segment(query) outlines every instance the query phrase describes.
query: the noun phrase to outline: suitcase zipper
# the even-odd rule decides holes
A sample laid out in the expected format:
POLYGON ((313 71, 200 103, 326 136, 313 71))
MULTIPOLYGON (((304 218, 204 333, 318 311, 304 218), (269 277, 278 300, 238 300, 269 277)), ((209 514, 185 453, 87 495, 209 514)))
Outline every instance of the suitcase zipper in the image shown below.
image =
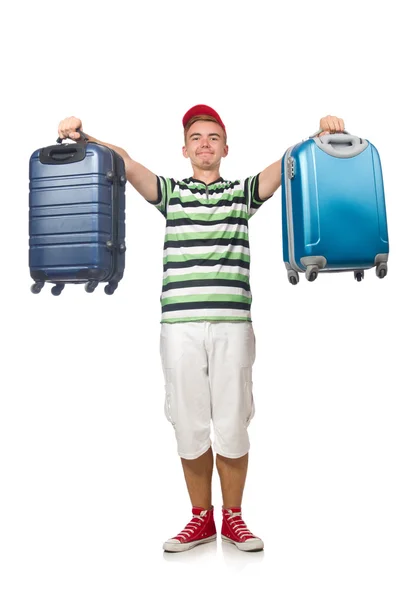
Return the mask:
MULTIPOLYGON (((294 269, 299 272, 305 272, 305 269, 297 264, 294 251, 294 234, 293 221, 292 198, 291 182, 295 175, 295 160, 291 156, 293 149, 294 151, 295 146, 291 146, 288 150, 285 157, 286 164, 285 173, 286 199, 286 208, 287 220, 288 238, 289 262, 294 269)), ((340 271, 346 271, 343 269, 336 269, 321 267, 321 272, 340 271)))
POLYGON ((289 257, 289 261, 292 267, 299 272, 303 272, 302 268, 298 266, 295 260, 294 249, 294 232, 293 227, 292 204, 291 181, 295 174, 294 165, 291 161, 291 154, 295 146, 293 146, 288 149, 285 159, 286 168, 285 169, 285 173, 286 205, 288 239, 289 257))
POLYGON ((117 272, 119 247, 118 231, 119 209, 119 183, 118 162, 114 151, 109 148, 111 154, 112 166, 112 197, 111 201, 112 207, 112 239, 107 242, 107 247, 112 253, 112 269, 110 274, 106 281, 110 282, 117 272))
POLYGON ((112 226, 111 239, 106 242, 106 246, 111 255, 112 264, 110 274, 100 280, 110 283, 118 271, 118 254, 125 251, 124 244, 119 243, 119 191, 120 185, 119 176, 121 177, 118 167, 118 162, 115 151, 108 147, 111 157, 111 171, 107 173, 107 178, 111 183, 112 187, 111 196, 111 212, 112 226))
POLYGON ((118 247, 118 179, 118 167, 116 158, 113 150, 111 150, 112 158, 112 169, 114 173, 114 178, 112 184, 112 220, 113 218, 112 227, 112 240, 113 244, 112 253, 113 270, 111 275, 109 278, 109 282, 113 277, 117 269, 118 247))

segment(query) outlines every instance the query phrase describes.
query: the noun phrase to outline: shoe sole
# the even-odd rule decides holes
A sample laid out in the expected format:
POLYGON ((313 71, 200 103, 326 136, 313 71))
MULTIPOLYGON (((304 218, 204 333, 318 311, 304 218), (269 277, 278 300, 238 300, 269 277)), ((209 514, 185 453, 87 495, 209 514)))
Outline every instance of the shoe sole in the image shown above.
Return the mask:
POLYGON ((247 541, 242 543, 236 542, 225 536, 221 535, 222 540, 228 543, 234 544, 239 550, 251 552, 260 551, 264 549, 264 545, 263 541, 259 539, 255 539, 247 541))
POLYGON ((212 536, 201 540, 197 540, 189 543, 173 543, 165 542, 163 545, 163 550, 167 552, 180 552, 189 550, 198 545, 208 543, 215 541, 217 536, 216 534, 212 536))

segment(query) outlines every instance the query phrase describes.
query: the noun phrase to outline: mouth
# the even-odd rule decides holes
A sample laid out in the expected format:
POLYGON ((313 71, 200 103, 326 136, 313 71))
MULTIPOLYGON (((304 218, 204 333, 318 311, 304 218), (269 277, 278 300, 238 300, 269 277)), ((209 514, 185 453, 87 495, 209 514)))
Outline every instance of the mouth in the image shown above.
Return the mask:
POLYGON ((214 153, 210 152, 201 152, 197 154, 200 155, 207 154, 211 155, 214 153))

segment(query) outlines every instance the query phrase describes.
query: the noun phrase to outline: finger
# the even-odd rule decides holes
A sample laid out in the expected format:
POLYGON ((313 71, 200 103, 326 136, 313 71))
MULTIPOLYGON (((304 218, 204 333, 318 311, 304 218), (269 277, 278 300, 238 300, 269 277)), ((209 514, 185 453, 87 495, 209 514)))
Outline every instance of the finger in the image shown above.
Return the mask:
POLYGON ((74 123, 74 119, 72 118, 71 117, 68 121, 68 126, 67 131, 69 139, 71 136, 75 131, 74 123))
POLYGON ((59 138, 64 139, 65 139, 64 130, 64 121, 61 121, 58 126, 58 134, 59 138))
POLYGON ((324 135, 327 135, 331 132, 327 130, 326 130, 324 131, 323 132, 319 134, 319 138, 320 137, 324 135))
POLYGON ((65 135, 70 139, 74 139, 75 129, 75 127, 73 127, 73 123, 70 122, 70 119, 67 125, 67 126, 64 131, 65 131, 65 135))
POLYGON ((339 133, 344 130, 341 129, 341 120, 337 117, 336 116, 334 117, 333 118, 335 130, 336 133, 339 133))
POLYGON ((340 133, 344 131, 344 125, 343 120, 335 116, 333 118, 334 122, 335 130, 336 133, 340 133))
POLYGON ((70 135, 74 130, 72 126, 73 120, 73 118, 67 118, 66 120, 65 118, 63 130, 66 136, 69 137, 70 135))
POLYGON ((68 130, 68 120, 66 119, 62 121, 59 127, 59 130, 61 134, 61 138, 65 140, 68 136, 69 131, 68 130))
POLYGON ((324 117, 320 119, 320 129, 324 131, 327 129, 327 117, 324 117))
POLYGON ((330 116, 328 120, 329 122, 329 128, 331 133, 333 134, 336 132, 337 122, 335 117, 331 116, 330 116))
POLYGON ((322 128, 323 130, 327 130, 329 133, 333 133, 334 124, 333 123, 333 119, 331 115, 328 115, 321 120, 322 128))
POLYGON ((81 136, 79 130, 82 129, 82 124, 81 120, 77 119, 78 118, 73 117, 71 125, 71 127, 73 130, 73 138, 71 139, 75 139, 77 140, 81 138, 81 136))

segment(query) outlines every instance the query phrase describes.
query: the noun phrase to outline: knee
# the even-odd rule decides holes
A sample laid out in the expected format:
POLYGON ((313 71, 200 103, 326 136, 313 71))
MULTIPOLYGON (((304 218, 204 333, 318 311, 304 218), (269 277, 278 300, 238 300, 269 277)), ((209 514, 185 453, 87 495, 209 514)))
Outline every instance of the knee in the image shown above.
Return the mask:
POLYGON ((214 451, 221 457, 228 459, 238 459, 246 455, 250 448, 249 438, 246 425, 242 423, 230 427, 223 431, 214 425, 214 451))

